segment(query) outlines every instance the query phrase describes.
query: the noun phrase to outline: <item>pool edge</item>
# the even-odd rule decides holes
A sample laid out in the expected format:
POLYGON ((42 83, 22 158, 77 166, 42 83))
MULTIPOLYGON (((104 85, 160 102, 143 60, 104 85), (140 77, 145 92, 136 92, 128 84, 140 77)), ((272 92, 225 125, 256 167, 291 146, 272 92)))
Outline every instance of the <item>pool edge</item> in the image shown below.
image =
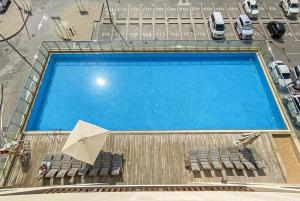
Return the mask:
POLYGON ((290 121, 288 114, 287 114, 283 104, 277 91, 277 89, 274 83, 273 82, 268 70, 268 68, 260 52, 261 51, 256 51, 257 58, 259 62, 265 76, 270 89, 280 113, 283 120, 287 128, 286 130, 294 133, 295 132, 293 127, 290 121))

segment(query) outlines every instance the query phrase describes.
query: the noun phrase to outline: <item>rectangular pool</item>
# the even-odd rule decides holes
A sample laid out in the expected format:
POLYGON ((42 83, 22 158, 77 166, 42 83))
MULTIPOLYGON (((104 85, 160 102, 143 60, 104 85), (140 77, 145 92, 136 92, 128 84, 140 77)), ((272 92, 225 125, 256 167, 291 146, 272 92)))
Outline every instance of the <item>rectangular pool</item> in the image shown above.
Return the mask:
POLYGON ((277 130, 286 129, 285 124, 272 94, 261 66, 255 53, 247 53, 99 53, 69 54, 52 54, 49 61, 44 77, 26 127, 27 131, 60 129, 65 130, 71 130, 79 119, 95 124, 110 130, 226 130, 230 129, 237 130, 260 129, 264 130, 271 129, 277 130))

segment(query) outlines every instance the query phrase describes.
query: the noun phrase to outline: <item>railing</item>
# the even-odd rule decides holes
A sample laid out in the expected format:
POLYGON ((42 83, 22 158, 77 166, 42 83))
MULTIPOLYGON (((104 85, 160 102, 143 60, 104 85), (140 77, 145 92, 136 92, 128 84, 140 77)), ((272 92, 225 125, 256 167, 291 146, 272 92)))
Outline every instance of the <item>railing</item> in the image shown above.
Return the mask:
MULTIPOLYGON (((38 51, 35 56, 34 64, 28 75, 28 77, 18 101, 8 126, 6 134, 9 140, 22 138, 22 133, 26 124, 27 118, 29 114, 40 85, 50 53, 55 52, 103 52, 107 51, 116 52, 143 51, 174 51, 178 52, 183 51, 259 51, 268 66, 274 59, 274 58, 268 47, 267 43, 264 41, 228 41, 222 40, 216 41, 212 40, 206 41, 159 41, 153 40, 151 41, 46 41, 42 42, 38 51)), ((8 157, 0 159, 0 166, 2 162, 2 169, 0 169, 0 186, 4 184, 14 157, 8 157)), ((0 145, 4 145, 2 141, 0 145)))
POLYGON ((74 51, 78 52, 91 51, 121 51, 125 52, 130 51, 194 51, 205 50, 210 51, 219 51, 230 50, 234 51, 245 50, 256 50, 266 44, 262 41, 227 41, 223 40, 217 41, 210 40, 210 41, 160 41, 151 40, 153 41, 79 41, 66 41, 62 42, 52 41, 43 42, 42 45, 45 49, 52 51, 74 51))

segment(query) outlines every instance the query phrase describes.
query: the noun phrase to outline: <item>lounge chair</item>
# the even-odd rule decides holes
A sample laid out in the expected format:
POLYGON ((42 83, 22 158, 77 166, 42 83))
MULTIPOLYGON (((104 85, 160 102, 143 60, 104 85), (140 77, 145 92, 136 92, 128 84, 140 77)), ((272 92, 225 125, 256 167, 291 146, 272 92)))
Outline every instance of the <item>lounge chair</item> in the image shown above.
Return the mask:
POLYGON ((184 162, 186 170, 187 169, 191 169, 191 164, 187 153, 184 158, 184 162))
POLYGON ((53 156, 52 154, 46 154, 44 157, 44 158, 41 163, 41 165, 39 169, 39 178, 44 177, 46 173, 50 170, 51 166, 51 163, 53 156))
POLYGON ((258 153, 255 149, 251 148, 252 149, 247 149, 249 156, 250 161, 259 169, 264 169, 265 167, 265 166, 261 158, 258 153))
POLYGON ((100 155, 96 160, 94 164, 92 165, 91 169, 88 174, 88 176, 94 177, 97 176, 99 171, 100 171, 101 166, 100 155))
POLYGON ((230 159, 233 164, 234 165, 236 169, 241 170, 245 169, 244 168, 243 164, 241 163, 239 154, 238 150, 234 147, 230 147, 229 149, 230 159))
POLYGON ((51 169, 46 173, 45 178, 50 178, 50 185, 53 185, 53 180, 56 174, 60 169, 62 164, 62 154, 55 154, 53 158, 51 164, 51 169))
POLYGON ((209 157, 212 165, 214 169, 219 170, 223 169, 222 168, 222 164, 220 162, 220 157, 219 150, 217 148, 214 148, 210 149, 209 153, 209 157))
POLYGON ((90 169, 91 169, 91 166, 88 164, 84 162, 81 162, 81 168, 79 168, 78 172, 78 176, 82 177, 81 178, 81 183, 85 183, 85 177, 90 169))
POLYGON ((230 160, 230 156, 228 148, 224 147, 220 147, 219 149, 220 157, 222 162, 225 167, 225 168, 229 169, 233 169, 234 167, 230 160))
POLYGON ((198 159, 198 161, 202 167, 203 170, 211 170, 211 167, 209 161, 209 154, 208 149, 199 149, 197 157, 198 159))
POLYGON ((72 177, 74 177, 81 167, 81 161, 78 160, 74 158, 72 158, 71 165, 71 169, 68 171, 67 176, 72 177))
POLYGON ((45 176, 47 178, 53 178, 58 171, 60 170, 61 166, 62 158, 62 154, 58 154, 54 155, 54 156, 52 160, 51 167, 51 168, 47 173, 45 176))
POLYGON ((109 152, 104 152, 103 155, 101 162, 102 166, 100 173, 100 176, 107 176, 109 173, 112 163, 112 154, 109 152))
POLYGON ((71 167, 71 156, 67 155, 63 155, 63 158, 61 162, 61 167, 57 174, 56 175, 57 178, 61 178, 61 183, 63 186, 64 182, 64 178, 66 174, 67 174, 71 167))
POLYGON ((200 172, 200 168, 198 162, 197 156, 198 152, 194 150, 190 150, 189 153, 189 158, 191 166, 191 170, 194 172, 200 172))
MULTIPOLYGON (((113 155, 112 162, 112 166, 111 175, 118 175, 122 172, 123 162, 123 154, 121 153, 114 153, 113 155)), ((104 168, 103 166, 102 168, 104 168)))
POLYGON ((240 158, 241 162, 245 165, 248 170, 254 170, 256 169, 253 163, 251 162, 249 154, 247 150, 246 149, 242 149, 241 151, 240 149, 240 158))

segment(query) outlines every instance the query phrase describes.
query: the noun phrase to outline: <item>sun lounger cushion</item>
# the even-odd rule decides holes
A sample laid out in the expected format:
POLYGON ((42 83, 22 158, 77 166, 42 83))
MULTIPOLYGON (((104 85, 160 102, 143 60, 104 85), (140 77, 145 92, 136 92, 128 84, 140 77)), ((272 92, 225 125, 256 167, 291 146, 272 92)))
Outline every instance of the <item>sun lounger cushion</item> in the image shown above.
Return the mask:
POLYGON ((239 161, 232 161, 233 165, 234 163, 235 168, 240 170, 244 169, 244 168, 243 164, 239 161))
POLYGON ((225 168, 229 169, 233 169, 234 168, 233 164, 229 161, 223 161, 225 160, 222 161, 225 167, 225 168))
POLYGON ((203 170, 211 170, 211 167, 209 163, 207 162, 200 162, 200 166, 201 165, 203 170))
POLYGON ((83 167, 85 168, 80 168, 78 172, 79 177, 80 176, 84 176, 88 173, 89 169, 89 167, 83 167))
POLYGON ((48 178, 53 178, 55 175, 59 170, 60 169, 51 169, 46 173, 45 177, 48 178))
POLYGON ((222 169, 222 166, 220 162, 218 161, 211 161, 213 168, 218 170, 222 169))
POLYGON ((110 168, 109 167, 106 167, 102 168, 100 172, 100 176, 107 176, 109 172, 110 168))
POLYGON ((251 170, 255 170, 256 168, 255 167, 251 162, 243 161, 243 163, 247 168, 247 169, 251 170))
POLYGON ((191 163, 191 170, 194 172, 199 172, 200 171, 200 167, 199 167, 198 163, 191 163))
POLYGON ((264 169, 265 167, 265 166, 262 161, 254 161, 253 164, 259 169, 264 169))
POLYGON ((74 177, 79 170, 79 168, 72 168, 68 171, 67 176, 72 177, 74 177))
POLYGON ((97 168, 93 168, 89 171, 88 176, 92 176, 93 177, 97 176, 100 169, 99 167, 97 168))
POLYGON ((56 176, 58 178, 62 178, 63 177, 67 174, 68 170, 59 170, 56 176))
MULTIPOLYGON (((115 176, 115 175, 119 175, 121 170, 121 167, 112 167, 111 175, 114 175, 115 176)), ((100 175, 101 175, 101 172, 100 172, 100 175)), ((103 171, 101 170, 101 171, 103 171)))

